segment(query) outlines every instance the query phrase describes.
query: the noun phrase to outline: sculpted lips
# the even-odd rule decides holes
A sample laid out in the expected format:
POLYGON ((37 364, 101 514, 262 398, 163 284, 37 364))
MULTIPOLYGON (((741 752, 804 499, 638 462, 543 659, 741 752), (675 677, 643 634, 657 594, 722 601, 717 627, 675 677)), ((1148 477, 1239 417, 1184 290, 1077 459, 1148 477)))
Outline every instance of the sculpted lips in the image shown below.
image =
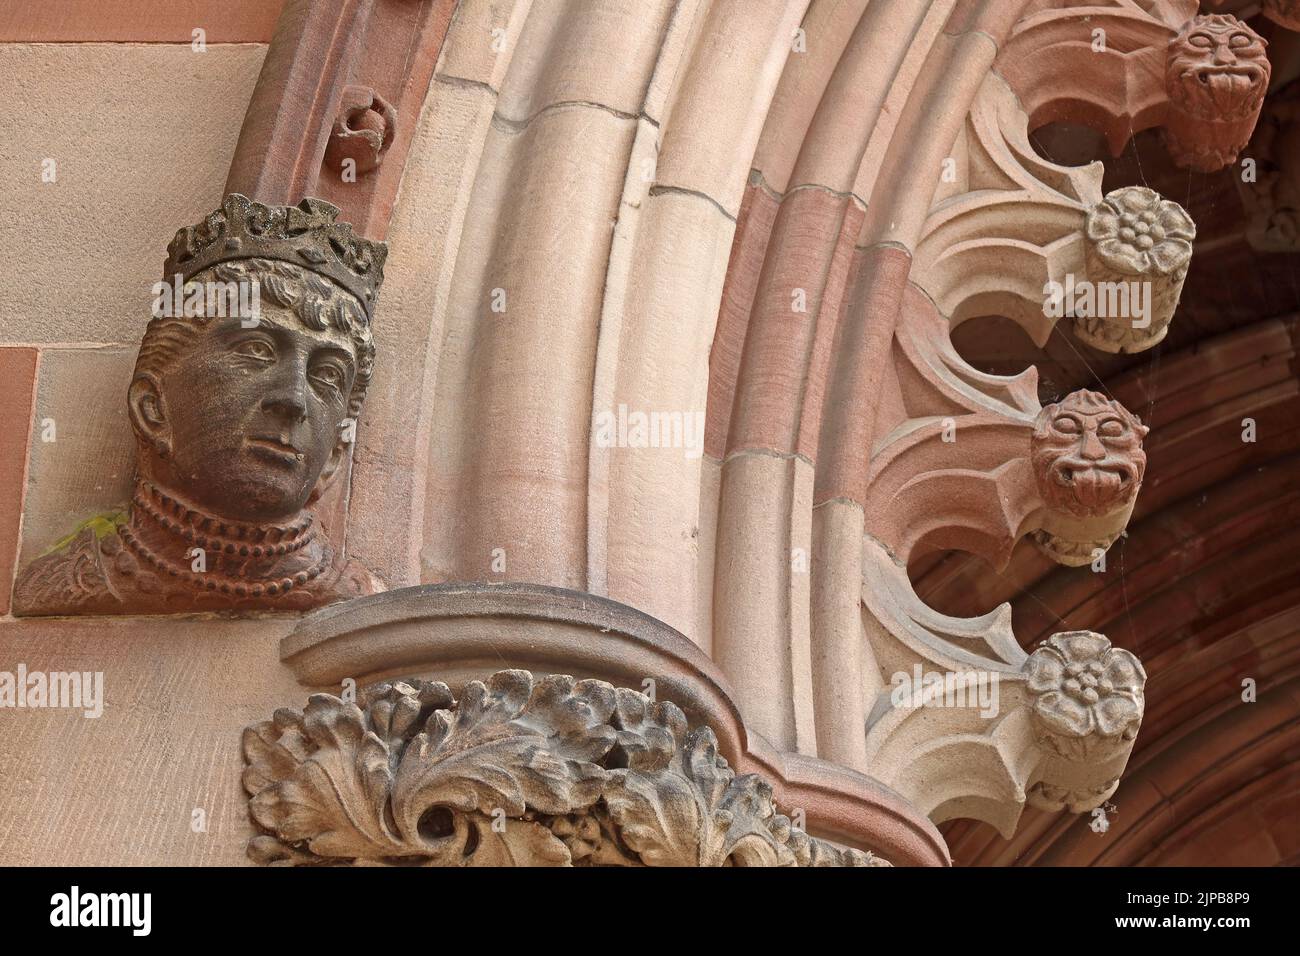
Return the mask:
POLYGON ((1063 458, 1054 463, 1052 471, 1057 484, 1068 488, 1076 500, 1092 509, 1108 510, 1126 500, 1132 491, 1136 477, 1131 467, 1125 462, 1096 462, 1073 458, 1063 458))
POLYGON ((251 437, 245 441, 246 446, 256 455, 274 462, 285 464, 297 464, 303 461, 304 453, 289 441, 286 435, 262 435, 251 437))
POLYGON ((1218 110, 1228 112, 1249 101, 1263 89, 1263 72, 1255 65, 1239 63, 1231 66, 1209 65, 1199 65, 1184 73, 1183 80, 1185 86, 1199 87, 1218 110))

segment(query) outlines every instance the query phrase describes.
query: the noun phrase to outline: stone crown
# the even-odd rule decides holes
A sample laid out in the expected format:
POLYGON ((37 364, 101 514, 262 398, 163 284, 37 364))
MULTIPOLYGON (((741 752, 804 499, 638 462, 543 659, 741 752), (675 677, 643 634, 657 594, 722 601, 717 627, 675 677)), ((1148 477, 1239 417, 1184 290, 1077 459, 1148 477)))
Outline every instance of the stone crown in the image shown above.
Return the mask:
POLYGON ((319 199, 305 198, 295 206, 265 205, 236 192, 226 196, 220 207, 195 226, 180 229, 168 247, 164 279, 180 274, 185 281, 220 262, 253 258, 281 260, 311 270, 346 289, 361 302, 368 321, 373 315, 387 254, 387 244, 354 236, 351 224, 336 221, 339 208, 319 199))

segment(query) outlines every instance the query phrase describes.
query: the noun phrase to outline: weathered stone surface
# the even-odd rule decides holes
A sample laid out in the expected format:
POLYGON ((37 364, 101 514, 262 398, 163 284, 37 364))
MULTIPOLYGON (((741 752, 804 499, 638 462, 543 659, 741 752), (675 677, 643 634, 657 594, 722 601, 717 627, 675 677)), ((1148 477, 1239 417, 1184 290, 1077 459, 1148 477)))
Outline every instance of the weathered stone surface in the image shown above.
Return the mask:
POLYGON ((1179 165, 1203 172, 1211 172, 1233 163, 1251 136, 1267 90, 1272 67, 1265 52, 1267 42, 1246 24, 1231 15, 1207 14, 1190 19, 1169 44, 1166 83, 1171 109, 1164 128, 1167 146, 1179 165))
POLYGON ((1085 390, 1072 393, 1060 402, 1045 407, 1037 419, 1031 441, 1030 458, 1039 493, 1049 510, 1033 540, 1056 561, 1069 565, 1088 565, 1114 542, 1128 522, 1145 474, 1146 456, 1140 446, 1149 429, 1119 403, 1099 393, 1085 390))
POLYGON ((10 606, 11 584, 19 547, 19 534, 30 434, 26 425, 32 416, 38 355, 35 349, 21 348, 0 348, 0 419, 11 425, 0 432, 0 616, 7 615, 10 606))
POLYGON ((311 199, 292 207, 267 206, 233 193, 199 225, 176 233, 128 389, 128 415, 137 447, 136 488, 126 512, 99 516, 24 568, 15 587, 14 604, 20 614, 155 613, 237 609, 300 609, 377 590, 379 585, 364 568, 341 561, 309 509, 347 459, 375 359, 370 326, 387 247, 354 237, 350 225, 336 222, 337 208, 311 199))
POLYGON ((1073 317, 1075 335, 1094 347, 1109 352, 1133 352, 1148 349, 1164 339, 1176 308, 1190 263, 1197 228, 1183 208, 1146 187, 1128 187, 1112 192, 1088 211, 1086 223, 1086 272, 1094 293, 1093 308, 1073 317))
POLYGON ((329 695, 313 695, 302 713, 281 707, 272 719, 247 728, 242 738, 251 816, 266 835, 250 840, 248 855, 260 863, 413 863, 437 866, 884 866, 888 861, 811 838, 775 808, 771 786, 752 773, 738 777, 718 752, 716 737, 707 727, 691 730, 678 707, 605 682, 554 675, 536 681, 527 671, 505 670, 469 684, 458 701, 444 683, 389 681, 362 690, 355 704, 329 695))
POLYGON ((217 205, 240 123, 266 50, 261 44, 210 45, 202 54, 185 44, 77 43, 0 43, 0 75, 6 76, 9 98, 25 105, 0 119, 0 175, 8 185, 0 194, 0 213, 9 236, 23 238, 0 258, 0 341, 19 343, 137 343, 162 252, 174 224, 196 221, 217 205), (47 159, 53 161, 54 182, 43 181, 47 159), (202 122, 177 122, 177 117, 200 117, 202 122))
POLYGON ((30 435, 20 568, 49 551, 80 523, 96 515, 114 514, 124 508, 130 498, 134 471, 133 436, 123 400, 135 356, 128 348, 42 349, 30 435))

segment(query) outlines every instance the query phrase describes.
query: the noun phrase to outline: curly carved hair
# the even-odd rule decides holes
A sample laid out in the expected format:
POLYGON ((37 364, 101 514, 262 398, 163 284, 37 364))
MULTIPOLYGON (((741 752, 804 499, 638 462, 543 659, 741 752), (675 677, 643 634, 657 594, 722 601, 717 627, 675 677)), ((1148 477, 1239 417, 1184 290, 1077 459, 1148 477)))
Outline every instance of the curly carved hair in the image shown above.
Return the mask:
MULTIPOLYGON (((221 263, 192 277, 191 282, 202 282, 213 278, 226 283, 257 282, 260 294, 272 303, 291 310, 304 325, 317 332, 331 327, 348 334, 355 348, 357 361, 354 379, 348 401, 348 414, 354 420, 358 418, 372 376, 375 352, 372 333, 361 304, 353 295, 308 269, 286 262, 261 257, 221 263)), ((191 344, 198 330, 209 320, 208 316, 186 317, 165 316, 152 318, 147 327, 136 362, 133 380, 148 375, 160 376, 175 357, 191 344)))

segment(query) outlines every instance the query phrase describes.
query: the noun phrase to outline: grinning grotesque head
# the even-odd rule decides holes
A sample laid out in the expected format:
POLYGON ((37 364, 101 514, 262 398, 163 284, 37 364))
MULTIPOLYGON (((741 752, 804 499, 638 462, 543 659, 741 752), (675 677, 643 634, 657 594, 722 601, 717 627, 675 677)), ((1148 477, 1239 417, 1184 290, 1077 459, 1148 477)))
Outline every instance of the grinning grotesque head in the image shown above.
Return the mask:
POLYGON ((219 288, 233 301, 258 303, 252 317, 238 310, 173 309, 151 320, 142 343, 128 397, 130 417, 140 448, 140 475, 196 510, 220 518, 251 522, 276 522, 292 518, 317 496, 345 459, 351 424, 359 413, 375 358, 369 318, 382 273, 383 246, 352 237, 350 227, 333 221, 338 209, 312 199, 293 207, 268 207, 234 194, 199 226, 181 231, 170 247, 165 276, 191 293, 219 288))
POLYGON ((1131 507, 1143 479, 1146 457, 1140 443, 1149 430, 1125 407, 1097 392, 1081 390, 1066 396, 1061 402, 1044 407, 1036 420, 1030 456, 1040 494, 1050 509, 1080 518, 1101 517, 1131 507))
POLYGON ((1265 53, 1266 41, 1244 23, 1229 15, 1200 15, 1188 21, 1169 43, 1166 72, 1166 92, 1173 106, 1181 112, 1213 122, 1224 122, 1252 118, 1258 113, 1268 86, 1270 65, 1265 53))

